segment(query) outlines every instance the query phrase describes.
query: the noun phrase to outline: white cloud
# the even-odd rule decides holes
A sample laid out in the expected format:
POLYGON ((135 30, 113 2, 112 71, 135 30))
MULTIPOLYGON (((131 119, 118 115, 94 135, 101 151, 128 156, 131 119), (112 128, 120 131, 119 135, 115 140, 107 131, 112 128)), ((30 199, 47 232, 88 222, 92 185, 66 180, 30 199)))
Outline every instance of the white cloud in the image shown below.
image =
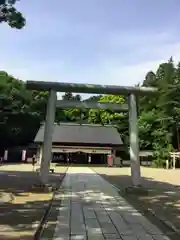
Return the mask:
MULTIPOLYGON (((0 68, 17 77, 23 80, 33 80, 53 81, 78 82, 106 84, 125 85, 130 86, 142 82, 147 72, 151 70, 155 71, 160 63, 168 60, 172 55, 176 63, 180 58, 180 42, 176 41, 176 34, 169 31, 167 32, 154 34, 152 33, 112 32, 105 34, 106 38, 102 41, 103 37, 97 40, 96 44, 99 48, 99 52, 93 54, 93 58, 90 62, 86 59, 74 60, 73 56, 64 56, 59 53, 59 60, 57 57, 53 59, 48 57, 45 59, 37 58, 39 59, 24 58, 23 54, 24 49, 22 50, 13 46, 11 39, 8 39, 8 33, 7 31, 3 42, 3 48, 0 55, 0 68), (85 66, 80 64, 82 62, 86 62, 85 66), (5 37, 7 40, 7 45, 5 39, 5 37)), ((91 47, 91 38, 89 42, 83 38, 86 43, 86 47, 91 47)), ((79 29, 79 34, 75 33, 75 36, 84 34, 79 29)), ((89 33, 94 32, 89 25, 89 33)), ((88 29, 85 33, 85 36, 88 32, 88 29)), ((27 34, 25 38, 26 40, 28 38, 27 34)), ((16 39, 20 40, 20 36, 16 39)), ((26 54, 28 56, 28 48, 26 54)), ((94 43, 96 40, 94 36, 94 43)), ((86 50, 83 48, 82 52, 86 50)))
POLYGON ((172 31, 165 32, 153 33, 147 30, 138 32, 136 28, 135 32, 129 31, 125 31, 125 30, 121 32, 116 31, 112 31, 111 34, 108 35, 107 42, 108 44, 111 43, 111 45, 115 47, 119 47, 123 45, 128 45, 141 47, 141 46, 147 44, 145 45, 151 46, 158 45, 162 43, 162 42, 165 43, 173 40, 172 39, 172 38, 175 34, 175 32, 170 32, 172 31))

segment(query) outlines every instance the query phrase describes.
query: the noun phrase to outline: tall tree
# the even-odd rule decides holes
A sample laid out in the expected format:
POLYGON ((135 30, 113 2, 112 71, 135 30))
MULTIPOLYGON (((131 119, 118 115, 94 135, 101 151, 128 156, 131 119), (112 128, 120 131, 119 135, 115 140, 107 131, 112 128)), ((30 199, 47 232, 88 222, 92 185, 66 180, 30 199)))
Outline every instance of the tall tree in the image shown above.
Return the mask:
MULTIPOLYGON (((81 109, 74 108, 70 108, 70 109, 61 110, 61 115, 62 115, 63 112, 64 114, 64 121, 75 122, 81 122, 82 119, 81 119, 83 115, 83 111, 82 113, 81 109)), ((75 95, 74 95, 70 92, 66 92, 62 97, 63 100, 68 101, 81 101, 81 96, 79 94, 75 95)), ((63 119, 58 118, 58 116, 61 116, 59 115, 58 114, 57 112, 57 121, 59 122, 63 119)))
POLYGON ((178 71, 173 62, 172 57, 168 62, 160 64, 156 72, 155 76, 151 74, 151 80, 147 81, 147 78, 142 85, 154 86, 158 88, 158 92, 153 97, 146 97, 142 98, 140 102, 141 106, 141 114, 139 124, 140 132, 141 134, 141 142, 145 143, 141 146, 144 148, 148 148, 150 146, 150 142, 155 155, 156 163, 161 167, 164 163, 165 159, 167 159, 169 150, 176 146, 174 139, 177 139, 177 135, 176 126, 179 118, 178 115, 178 106, 180 102, 178 91, 178 71), (149 125, 150 118, 152 123, 149 125))
MULTIPOLYGON (((88 122, 93 123, 98 123, 103 125, 106 124, 112 124, 117 126, 118 130, 119 131, 124 142, 127 143, 128 135, 128 115, 127 113, 123 113, 118 111, 116 112, 110 109, 108 110, 90 109, 88 115, 88 122)), ((126 100, 123 96, 119 95, 104 95, 100 97, 99 102, 104 103, 109 103, 107 102, 113 103, 125 104, 126 100)))
POLYGON ((35 135, 41 123, 44 119, 45 115, 45 108, 47 100, 47 93, 39 93, 34 91, 30 91, 26 90, 25 83, 19 80, 14 78, 6 73, 1 71, 0 74, 0 144, 1 148, 10 147, 16 145, 26 145, 31 142, 32 142, 35 135))

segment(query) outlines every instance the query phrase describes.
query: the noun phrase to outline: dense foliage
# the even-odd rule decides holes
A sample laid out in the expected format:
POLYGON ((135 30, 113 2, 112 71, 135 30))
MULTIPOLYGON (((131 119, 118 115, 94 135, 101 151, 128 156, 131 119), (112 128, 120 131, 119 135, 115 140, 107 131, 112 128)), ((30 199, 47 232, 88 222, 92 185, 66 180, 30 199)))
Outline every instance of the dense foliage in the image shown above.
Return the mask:
POLYGON ((168 153, 174 149, 180 149, 179 140, 179 133, 180 111, 180 94, 179 96, 180 88, 180 63, 176 67, 174 64, 172 58, 166 63, 160 64, 156 72, 157 73, 150 72, 147 74, 145 79, 143 83, 144 86, 153 86, 159 89, 158 93, 152 97, 144 97, 140 99, 140 113, 139 122, 140 144, 141 149, 153 149, 154 151, 156 165, 160 166, 164 165, 165 160, 169 155, 168 153))
MULTIPOLYGON (((159 89, 158 93, 152 96, 146 96, 138 98, 139 106, 139 118, 138 122, 140 139, 140 149, 154 150, 155 165, 162 166, 167 158, 170 150, 179 148, 179 135, 180 107, 180 63, 176 67, 171 59, 166 63, 162 63, 154 74, 151 70, 146 76, 142 86, 153 86, 159 89)), ((8 147, 19 146, 26 146, 33 142, 34 137, 40 125, 45 119, 46 106, 48 93, 44 92, 30 91, 26 89, 24 82, 14 78, 1 70, 0 75, 0 148, 2 150, 8 147)), ((128 144, 128 113, 120 113, 107 110, 100 110, 94 109, 86 110, 74 109, 57 109, 56 114, 56 122, 70 122, 89 123, 112 124, 116 124, 124 142, 128 144)), ((123 96, 102 95, 104 96, 93 96, 83 101, 115 102, 122 104, 127 102, 127 99, 123 96)), ((71 100, 82 101, 81 96, 70 93, 66 93, 61 97, 66 100, 71 100)))
POLYGON ((7 23, 10 27, 14 28, 19 29, 23 28, 25 25, 25 19, 22 14, 22 13, 17 10, 14 6, 17 1, 18 0, 0 0, 0 23, 4 22, 7 23))

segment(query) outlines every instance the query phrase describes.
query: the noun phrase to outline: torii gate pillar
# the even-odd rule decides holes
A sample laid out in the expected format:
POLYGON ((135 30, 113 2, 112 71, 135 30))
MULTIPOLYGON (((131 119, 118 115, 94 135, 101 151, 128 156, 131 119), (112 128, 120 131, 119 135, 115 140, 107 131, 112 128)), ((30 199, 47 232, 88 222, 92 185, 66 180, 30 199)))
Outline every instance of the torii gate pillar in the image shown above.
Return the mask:
POLYGON ((131 172, 132 182, 133 186, 139 186, 141 183, 140 160, 139 162, 139 147, 138 128, 137 123, 138 119, 137 114, 137 97, 135 94, 131 93, 129 96, 129 132, 130 150, 130 154, 131 168, 131 172))
POLYGON ((50 163, 52 156, 52 139, 54 124, 55 117, 56 103, 57 96, 56 95, 56 91, 52 90, 50 90, 48 100, 46 115, 46 120, 45 124, 44 137, 42 153, 42 158, 40 161, 41 164, 40 169, 40 177, 41 183, 46 184, 48 184, 49 173, 49 169, 50 163))

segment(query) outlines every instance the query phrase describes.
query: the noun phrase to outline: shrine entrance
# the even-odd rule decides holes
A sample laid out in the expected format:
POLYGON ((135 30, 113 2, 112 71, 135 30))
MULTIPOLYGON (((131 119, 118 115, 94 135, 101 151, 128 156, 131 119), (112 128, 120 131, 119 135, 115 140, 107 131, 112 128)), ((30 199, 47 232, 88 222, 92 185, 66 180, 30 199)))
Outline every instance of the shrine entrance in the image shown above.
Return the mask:
POLYGON ((40 91, 48 91, 49 95, 47 107, 46 120, 44 134, 44 139, 42 157, 40 172, 41 180, 42 184, 47 184, 48 182, 49 169, 51 157, 52 149, 52 137, 55 115, 56 107, 65 108, 91 108, 108 109, 116 111, 129 111, 129 134, 130 150, 131 172, 132 182, 134 186, 139 186, 141 182, 140 166, 139 157, 139 143, 138 139, 137 116, 137 96, 141 94, 142 95, 151 94, 157 91, 157 88, 143 87, 130 87, 107 85, 79 84, 71 83, 52 82, 32 81, 27 81, 26 85, 28 89, 40 91), (87 93, 93 94, 97 94, 128 95, 128 105, 124 104, 110 103, 88 102, 84 102, 68 101, 57 100, 57 92, 87 93))

